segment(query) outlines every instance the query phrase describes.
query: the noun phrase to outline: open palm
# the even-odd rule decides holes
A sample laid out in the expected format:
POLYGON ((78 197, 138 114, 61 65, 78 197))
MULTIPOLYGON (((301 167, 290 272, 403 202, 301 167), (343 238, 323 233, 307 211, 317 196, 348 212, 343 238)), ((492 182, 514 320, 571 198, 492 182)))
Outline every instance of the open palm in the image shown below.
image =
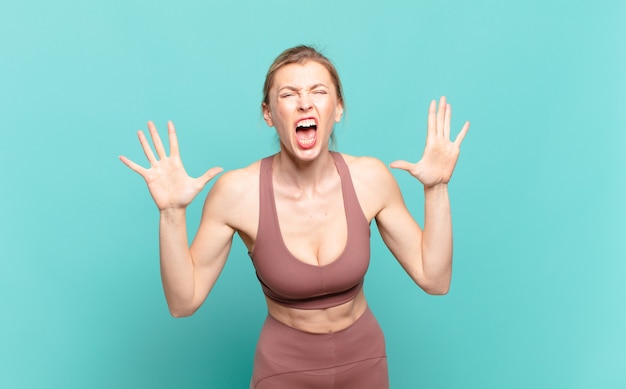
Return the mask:
POLYGON ((416 163, 411 163, 401 160, 390 163, 390 167, 405 170, 415 177, 426 187, 431 187, 440 184, 447 184, 450 180, 456 164, 460 150, 460 146, 469 128, 469 122, 466 122, 454 141, 450 141, 450 124, 452 112, 450 104, 446 104, 446 97, 441 97, 438 109, 434 100, 430 103, 428 115, 428 126, 426 144, 421 160, 416 163))
POLYGON ((138 135, 141 145, 150 164, 150 168, 145 168, 139 165, 125 157, 121 156, 120 160, 131 169, 141 175, 145 180, 151 195, 159 210, 178 208, 184 208, 188 205, 210 180, 223 170, 217 167, 210 169, 198 178, 193 178, 188 175, 182 163, 175 128, 172 122, 168 122, 168 134, 171 154, 167 156, 164 146, 153 123, 148 121, 148 127, 157 156, 155 156, 143 131, 139 131, 138 135))

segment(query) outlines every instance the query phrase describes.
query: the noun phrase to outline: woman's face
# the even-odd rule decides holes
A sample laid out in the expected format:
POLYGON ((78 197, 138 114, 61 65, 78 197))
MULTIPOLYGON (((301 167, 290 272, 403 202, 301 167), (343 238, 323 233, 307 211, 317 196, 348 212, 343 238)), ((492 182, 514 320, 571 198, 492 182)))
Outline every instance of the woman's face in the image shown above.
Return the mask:
POLYGON ((299 159, 308 161, 317 157, 321 150, 327 150, 329 139, 335 123, 340 121, 343 111, 342 104, 338 101, 336 88, 327 69, 322 65, 314 61, 308 61, 302 64, 293 64, 285 65, 276 72, 273 84, 269 93, 269 104, 263 104, 263 115, 268 125, 275 127, 281 142, 281 148, 299 159))

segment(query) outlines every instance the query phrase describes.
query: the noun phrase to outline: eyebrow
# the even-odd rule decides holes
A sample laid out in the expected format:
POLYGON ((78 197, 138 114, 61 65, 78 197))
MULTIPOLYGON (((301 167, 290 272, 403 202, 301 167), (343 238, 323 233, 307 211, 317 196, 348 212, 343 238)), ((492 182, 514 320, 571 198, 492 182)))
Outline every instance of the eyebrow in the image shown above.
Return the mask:
MULTIPOLYGON (((286 85, 279 88, 279 91, 286 89, 294 91, 298 91, 304 88, 300 87, 298 87, 291 85, 286 85)), ((316 83, 309 87, 310 91, 319 87, 323 87, 328 88, 328 86, 323 83, 316 83)))

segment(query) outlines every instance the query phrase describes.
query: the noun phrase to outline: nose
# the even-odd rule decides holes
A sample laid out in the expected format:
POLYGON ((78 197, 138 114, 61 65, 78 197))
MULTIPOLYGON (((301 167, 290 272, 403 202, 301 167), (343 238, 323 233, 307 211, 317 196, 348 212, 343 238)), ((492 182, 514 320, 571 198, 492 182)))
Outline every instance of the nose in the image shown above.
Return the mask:
POLYGON ((306 93, 304 93, 299 96, 298 103, 298 110, 301 111, 307 111, 312 108, 312 104, 310 98, 310 96, 306 93))

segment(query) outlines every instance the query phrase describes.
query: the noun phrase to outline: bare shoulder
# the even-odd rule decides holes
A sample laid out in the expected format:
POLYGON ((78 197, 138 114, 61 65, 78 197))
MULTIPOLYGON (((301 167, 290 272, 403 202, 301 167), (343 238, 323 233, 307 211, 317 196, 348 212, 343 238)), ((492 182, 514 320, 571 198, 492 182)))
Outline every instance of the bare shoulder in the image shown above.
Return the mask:
POLYGON ((396 181, 389 169, 383 162, 376 158, 367 156, 354 156, 343 154, 342 155, 349 168, 355 190, 362 208, 369 220, 375 217, 393 195, 398 193, 398 186, 396 181))
POLYGON ((224 223, 230 225, 234 230, 247 232, 255 227, 255 224, 249 222, 255 219, 255 214, 258 219, 259 199, 259 181, 260 161, 257 161, 243 168, 228 171, 223 174, 216 180, 207 197, 205 203, 205 213, 210 213, 213 217, 218 216, 224 223))
POLYGON ((364 185, 370 187, 383 187, 381 189, 396 182, 388 167, 383 162, 376 158, 367 156, 354 156, 343 154, 342 155, 350 170, 353 181, 357 181, 360 185, 364 185))
POLYGON ((260 161, 257 161, 243 168, 228 171, 219 176, 210 192, 216 192, 217 195, 223 195, 227 196, 244 194, 251 189, 251 184, 258 183, 259 177, 260 161))

